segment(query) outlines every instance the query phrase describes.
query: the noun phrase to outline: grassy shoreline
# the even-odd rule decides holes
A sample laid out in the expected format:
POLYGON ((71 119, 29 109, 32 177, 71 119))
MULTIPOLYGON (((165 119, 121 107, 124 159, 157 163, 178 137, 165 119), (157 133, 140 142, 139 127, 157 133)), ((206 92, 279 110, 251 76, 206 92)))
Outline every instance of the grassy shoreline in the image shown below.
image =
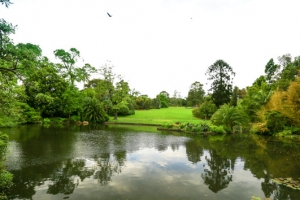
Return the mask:
POLYGON ((107 124, 120 124, 141 125, 150 125, 157 126, 167 124, 175 124, 176 122, 185 123, 192 123, 197 124, 203 121, 193 116, 191 108, 179 107, 170 107, 168 108, 157 109, 145 110, 137 110, 135 111, 135 115, 125 116, 118 116, 118 120, 114 120, 111 116, 107 124))

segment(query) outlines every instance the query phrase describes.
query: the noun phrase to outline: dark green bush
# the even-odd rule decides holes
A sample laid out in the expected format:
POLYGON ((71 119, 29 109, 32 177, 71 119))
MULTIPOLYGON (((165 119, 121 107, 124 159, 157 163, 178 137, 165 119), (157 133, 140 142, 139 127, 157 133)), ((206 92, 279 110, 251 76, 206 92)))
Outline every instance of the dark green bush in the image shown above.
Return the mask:
POLYGON ((201 105, 200 107, 196 108, 192 111, 194 116, 201 119, 210 119, 212 115, 216 112, 217 108, 217 106, 211 101, 207 101, 202 104, 201 105))
POLYGON ((266 117, 267 123, 266 125, 272 135, 273 134, 283 131, 287 121, 286 120, 286 119, 279 111, 275 110, 271 111, 269 111, 266 113, 266 117))

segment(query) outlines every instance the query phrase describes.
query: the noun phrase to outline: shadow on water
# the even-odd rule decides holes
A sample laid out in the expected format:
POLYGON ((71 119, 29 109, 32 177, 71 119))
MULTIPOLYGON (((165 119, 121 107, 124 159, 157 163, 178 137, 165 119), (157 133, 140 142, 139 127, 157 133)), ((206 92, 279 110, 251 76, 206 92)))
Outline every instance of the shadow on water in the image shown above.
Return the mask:
POLYGON ((108 198, 117 199, 124 197, 134 199, 150 199, 154 198, 175 199, 196 198, 207 199, 249 199, 253 196, 268 197, 279 200, 283 199, 298 200, 300 192, 275 183, 271 180, 278 177, 285 178, 290 177, 296 180, 300 180, 300 146, 299 140, 279 140, 275 138, 249 135, 215 136, 208 137, 194 136, 178 133, 157 132, 155 127, 121 126, 55 126, 45 127, 41 125, 28 125, 14 128, 0 130, 10 135, 10 152, 7 156, 7 169, 14 174, 14 184, 10 193, 9 199, 24 199, 41 198, 51 194, 50 199, 68 198, 71 194, 73 199, 81 199, 84 192, 86 198, 92 198, 100 192, 108 198), (162 189, 166 187, 170 190, 162 189))

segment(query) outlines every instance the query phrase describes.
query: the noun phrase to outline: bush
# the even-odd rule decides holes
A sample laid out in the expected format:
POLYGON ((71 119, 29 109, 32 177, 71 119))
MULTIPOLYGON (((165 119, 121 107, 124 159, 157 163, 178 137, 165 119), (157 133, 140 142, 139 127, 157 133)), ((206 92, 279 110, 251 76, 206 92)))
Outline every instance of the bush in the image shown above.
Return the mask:
POLYGON ((267 123, 257 123, 253 124, 250 130, 250 133, 252 133, 264 135, 268 135, 270 132, 266 124, 267 123))
POLYGON ((172 124, 165 124, 161 126, 164 128, 173 128, 175 126, 172 124))
POLYGON ((87 97, 84 101, 83 110, 83 120, 85 120, 97 123, 101 123, 109 120, 109 118, 105 112, 104 109, 103 105, 100 103, 98 99, 94 98, 87 97))
POLYGON ((44 118, 43 121, 44 124, 50 124, 51 120, 48 118, 44 118))
POLYGON ((205 119, 210 119, 212 115, 216 112, 217 108, 217 106, 211 101, 207 101, 203 103, 200 107, 195 109, 192 111, 194 116, 198 118, 205 119))
MULTIPOLYGON (((121 105, 119 108, 118 113, 117 111, 119 117, 120 116, 126 116, 133 115, 135 114, 135 110, 134 109, 132 110, 129 109, 128 106, 124 105, 121 105)), ((114 116, 114 111, 113 109, 109 109, 108 115, 109 114, 110 116, 114 116)))
POLYGON ((292 131, 290 130, 284 130, 280 132, 279 132, 273 135, 281 137, 292 135, 292 131))
POLYGON ((247 115, 241 108, 230 106, 226 104, 222 106, 212 115, 211 120, 212 124, 217 125, 224 125, 224 128, 231 132, 233 131, 233 127, 237 125, 239 126, 248 125, 249 123, 249 119, 247 115))
POLYGON ((271 111, 269 111, 266 113, 267 127, 272 134, 277 133, 283 131, 286 124, 286 119, 279 111, 275 110, 271 111))
POLYGON ((18 125, 18 123, 13 119, 7 116, 3 115, 4 116, 0 116, 0 127, 13 127, 18 125))
POLYGON ((210 132, 220 134, 225 134, 226 132, 223 126, 219 126, 211 125, 210 128, 210 132))
POLYGON ((70 121, 73 122, 80 121, 80 116, 76 115, 72 115, 70 118, 70 121))
POLYGON ((10 172, 6 171, 5 168, 4 163, 8 145, 8 136, 5 134, 1 132, 0 133, 0 192, 1 190, 0 198, 2 199, 6 199, 6 195, 5 194, 10 187, 12 186, 12 182, 13 176, 10 172))

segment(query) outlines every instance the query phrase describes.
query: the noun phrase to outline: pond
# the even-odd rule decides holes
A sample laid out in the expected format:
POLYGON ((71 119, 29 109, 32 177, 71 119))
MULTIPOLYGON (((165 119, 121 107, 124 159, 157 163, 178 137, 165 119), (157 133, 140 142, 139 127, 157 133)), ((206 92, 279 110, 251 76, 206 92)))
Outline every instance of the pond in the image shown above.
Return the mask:
POLYGON ((300 139, 279 139, 254 135, 242 134, 226 136, 195 136, 179 133, 160 132, 154 127, 124 126, 61 126, 25 125, 14 128, 2 128, 0 131, 7 133, 10 138, 10 145, 6 163, 7 168, 14 176, 14 184, 9 194, 9 199, 150 199, 195 199, 210 200, 215 199, 250 200, 252 196, 283 200, 300 200, 300 191, 275 183, 272 178, 291 178, 295 180, 300 180, 300 139))

